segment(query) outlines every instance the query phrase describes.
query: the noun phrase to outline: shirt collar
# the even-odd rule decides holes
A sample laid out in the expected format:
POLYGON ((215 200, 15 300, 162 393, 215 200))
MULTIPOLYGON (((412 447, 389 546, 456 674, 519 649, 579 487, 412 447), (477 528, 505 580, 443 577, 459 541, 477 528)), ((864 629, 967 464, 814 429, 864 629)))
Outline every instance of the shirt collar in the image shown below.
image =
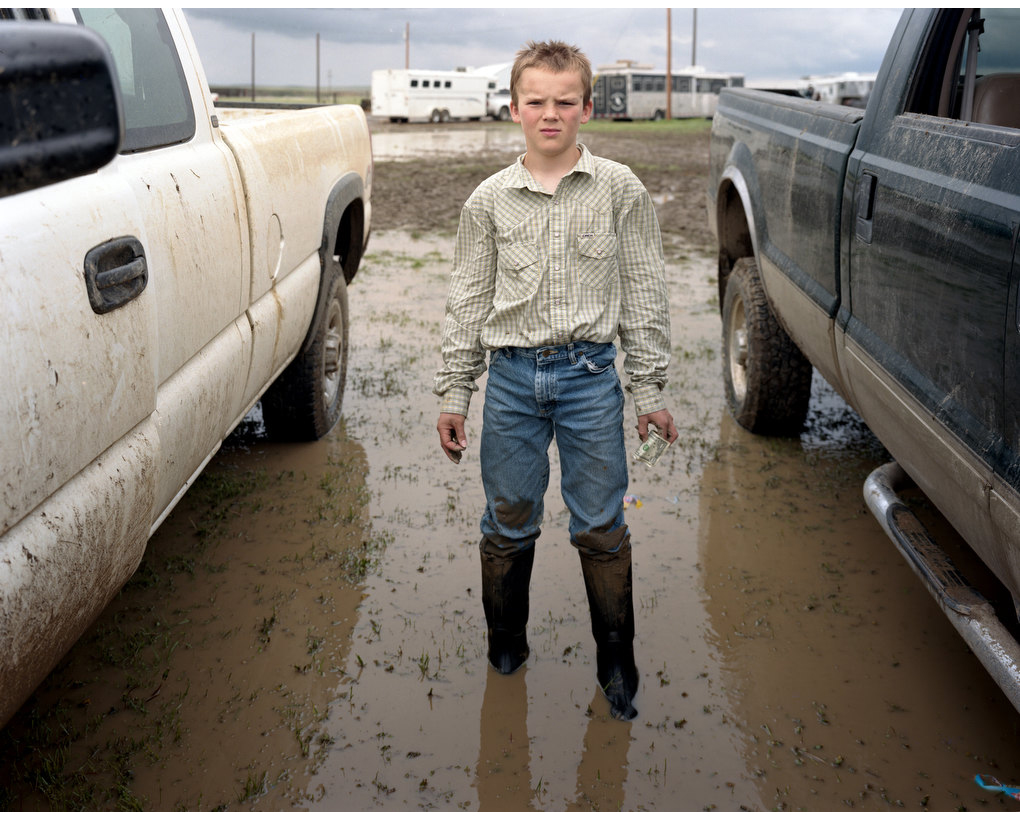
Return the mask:
MULTIPOLYGON (((526 154, 521 154, 514 165, 510 167, 510 172, 504 184, 504 188, 527 188, 532 189, 536 184, 533 177, 524 165, 523 161, 526 154)), ((581 154, 573 169, 566 176, 577 173, 583 173, 594 177, 594 163, 593 156, 584 144, 578 143, 581 154)))

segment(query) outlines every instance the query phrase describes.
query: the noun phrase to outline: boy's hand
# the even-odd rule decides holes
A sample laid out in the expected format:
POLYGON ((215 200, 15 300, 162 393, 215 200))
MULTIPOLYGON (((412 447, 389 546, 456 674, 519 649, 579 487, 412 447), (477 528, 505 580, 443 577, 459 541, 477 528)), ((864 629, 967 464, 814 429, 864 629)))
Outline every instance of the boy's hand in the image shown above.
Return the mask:
POLYGON ((654 425, 663 437, 671 444, 677 440, 679 435, 672 416, 665 408, 656 412, 639 416, 637 428, 640 440, 644 442, 648 435, 649 424, 654 425))
POLYGON ((446 456, 455 463, 460 463, 462 451, 468 446, 464 428, 466 416, 450 413, 441 413, 437 425, 442 449, 446 456))

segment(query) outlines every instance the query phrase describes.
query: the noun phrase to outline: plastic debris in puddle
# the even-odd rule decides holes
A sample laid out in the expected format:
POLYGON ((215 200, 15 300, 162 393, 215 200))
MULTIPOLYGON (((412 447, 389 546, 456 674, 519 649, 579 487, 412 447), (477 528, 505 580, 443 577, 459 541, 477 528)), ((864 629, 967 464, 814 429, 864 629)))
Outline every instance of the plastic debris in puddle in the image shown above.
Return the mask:
POLYGON ((626 495, 623 500, 623 506, 625 510, 632 506, 636 508, 641 508, 643 505, 642 501, 637 497, 632 495, 626 495))
POLYGON ((975 775, 975 782, 982 788, 989 791, 998 792, 1002 793, 1020 801, 1020 787, 1004 785, 991 775, 975 775))

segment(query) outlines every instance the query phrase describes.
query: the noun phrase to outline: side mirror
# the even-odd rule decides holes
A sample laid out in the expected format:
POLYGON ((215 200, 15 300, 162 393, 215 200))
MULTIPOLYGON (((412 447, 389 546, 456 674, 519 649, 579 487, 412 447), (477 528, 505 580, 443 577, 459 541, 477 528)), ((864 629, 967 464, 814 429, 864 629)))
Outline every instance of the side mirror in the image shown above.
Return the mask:
POLYGON ((0 196, 7 196, 96 171, 117 156, 123 133, 123 119, 116 72, 111 54, 101 36, 82 26, 41 22, 0 22, 0 196))

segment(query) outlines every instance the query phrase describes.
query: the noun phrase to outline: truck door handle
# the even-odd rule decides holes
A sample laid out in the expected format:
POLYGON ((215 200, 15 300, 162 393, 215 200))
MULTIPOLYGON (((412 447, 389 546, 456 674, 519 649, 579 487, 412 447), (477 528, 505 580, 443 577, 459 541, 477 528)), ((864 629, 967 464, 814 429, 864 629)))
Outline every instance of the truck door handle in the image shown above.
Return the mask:
POLYGON ((93 311, 98 314, 106 313, 131 301, 145 289, 147 282, 147 264, 143 247, 135 237, 127 236, 110 240, 95 247, 86 254, 84 265, 84 273, 88 295, 93 311))
POLYGON ((872 240, 874 198, 877 181, 876 175, 866 172, 861 175, 857 189, 856 225, 855 232, 857 238, 866 243, 870 244, 872 240))

